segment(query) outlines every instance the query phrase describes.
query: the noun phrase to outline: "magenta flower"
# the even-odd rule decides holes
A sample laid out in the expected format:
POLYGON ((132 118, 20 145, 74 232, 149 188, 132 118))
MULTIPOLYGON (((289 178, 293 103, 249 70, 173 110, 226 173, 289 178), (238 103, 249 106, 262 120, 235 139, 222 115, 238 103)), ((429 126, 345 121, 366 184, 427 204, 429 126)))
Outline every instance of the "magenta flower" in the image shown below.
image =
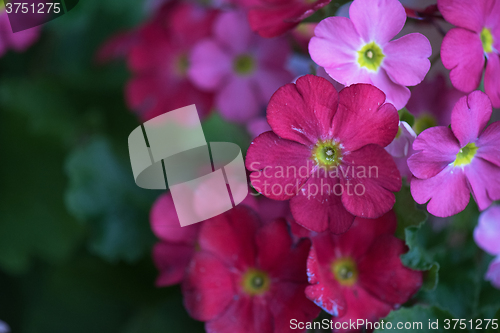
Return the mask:
POLYGON ((478 246, 488 253, 497 257, 491 262, 487 272, 485 278, 491 282, 496 288, 500 289, 500 210, 500 206, 496 205, 491 207, 480 215, 478 223, 474 231, 474 238, 478 246))
POLYGON ((419 134, 412 147, 418 151, 408 159, 408 166, 415 177, 411 183, 411 192, 416 202, 423 205, 430 200, 427 206, 428 211, 435 216, 446 217, 456 214, 467 207, 471 192, 481 211, 488 208, 494 200, 500 200, 500 122, 496 122, 485 128, 491 116, 492 110, 491 103, 487 95, 479 91, 475 91, 469 95, 461 98, 454 107, 451 118, 451 128, 442 126, 432 127, 419 134))
POLYGON ((413 149, 413 143, 417 136, 409 124, 400 120, 398 132, 395 139, 385 148, 388 153, 393 157, 396 164, 400 172, 402 177, 406 177, 408 182, 411 178, 412 174, 409 169, 407 162, 408 158, 415 152, 413 149))
POLYGON ((313 231, 321 232, 329 229, 336 233, 342 233, 348 229, 356 216, 371 218, 379 217, 391 209, 396 201, 393 192, 400 191, 401 178, 393 159, 384 149, 396 136, 399 122, 397 110, 385 101, 385 96, 382 91, 370 85, 360 84, 346 87, 339 94, 330 82, 318 76, 307 75, 297 79, 296 84, 288 84, 280 88, 272 97, 267 108, 267 119, 273 131, 263 133, 252 142, 246 157, 246 168, 253 172, 250 176, 252 185, 257 191, 274 200, 291 200, 290 207, 296 222, 313 231))
POLYGON ((465 94, 451 86, 446 81, 445 77, 441 73, 432 79, 426 79, 420 84, 413 88, 411 97, 406 106, 409 112, 415 116, 415 122, 413 127, 417 135, 428 128, 436 126, 446 126, 450 124, 452 110, 458 100, 465 95, 465 94))
POLYGON ((15 33, 13 33, 10 24, 9 19, 2 2, 0 6, 0 56, 3 56, 7 50, 11 49, 17 52, 23 52, 40 37, 40 26, 32 28, 15 33))
MULTIPOLYGON (((306 296, 327 312, 334 316, 333 321, 343 323, 360 319, 373 323, 386 316, 393 309, 406 302, 422 286, 422 272, 409 269, 402 264, 399 256, 408 251, 403 241, 393 236, 397 225, 395 213, 391 211, 376 220, 356 219, 352 227, 345 233, 341 235, 334 235, 328 232, 320 234, 312 238, 312 245, 307 264, 307 269, 310 286, 306 287, 306 296)), ((354 330, 347 330, 345 325, 343 330, 335 330, 335 332, 358 332, 354 330)), ((367 324, 367 331, 372 331, 367 324)))
POLYGON ((196 252, 188 268, 187 275, 182 286, 186 309, 193 318, 205 322, 206 332, 233 333, 258 333, 289 332, 291 319, 296 319, 301 322, 312 321, 319 313, 320 309, 305 297, 304 290, 307 285, 306 264, 310 243, 309 239, 303 239, 295 245, 290 235, 286 223, 282 218, 264 225, 254 212, 243 206, 238 206, 227 212, 204 222, 199 233, 199 244, 200 250, 196 252))
POLYGON ((494 107, 500 107, 500 0, 438 0, 438 8, 446 20, 458 27, 449 31, 444 38, 441 49, 441 58, 445 67, 451 70, 450 77, 452 84, 458 89, 467 93, 477 88, 480 84, 486 59, 486 69, 484 79, 484 88, 494 107))
POLYGON ((312 59, 320 66, 324 67, 328 74, 337 81, 347 86, 356 83, 371 83, 380 89, 386 94, 388 103, 392 103, 397 109, 404 108, 410 97, 410 90, 405 86, 413 86, 419 84, 424 78, 430 68, 430 63, 428 59, 432 53, 431 46, 427 38, 419 33, 411 33, 396 40, 391 41, 402 29, 406 20, 405 9, 398 0, 354 0, 349 9, 350 19, 343 17, 329 17, 320 22, 315 30, 315 36, 310 40, 309 51, 312 59))
POLYGON ((215 23, 213 37, 200 42, 193 50, 190 57, 191 64, 188 73, 195 84, 203 90, 216 92, 215 104, 222 115, 228 120, 244 122, 256 116, 266 103, 277 88, 293 79, 292 74, 285 69, 286 61, 290 53, 290 49, 286 40, 281 38, 270 40, 264 39, 253 33, 250 28, 243 13, 237 12, 228 12, 220 15, 215 23))

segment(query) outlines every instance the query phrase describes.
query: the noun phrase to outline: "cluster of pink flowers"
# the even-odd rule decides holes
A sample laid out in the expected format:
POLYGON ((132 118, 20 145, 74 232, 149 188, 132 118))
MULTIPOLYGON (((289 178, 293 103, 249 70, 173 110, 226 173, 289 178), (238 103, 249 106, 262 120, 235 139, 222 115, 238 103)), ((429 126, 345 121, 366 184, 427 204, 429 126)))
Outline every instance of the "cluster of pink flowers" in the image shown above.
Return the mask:
POLYGON ((398 0, 354 0, 349 8, 349 17, 331 16, 305 28, 310 33, 305 66, 317 75, 292 68, 308 34, 294 29, 301 21, 330 2, 326 0, 232 0, 217 8, 174 2, 165 3, 145 25, 127 35, 125 43, 115 40, 104 49, 116 53, 115 44, 123 47, 132 75, 125 92, 129 105, 143 120, 189 104, 196 104, 202 116, 214 110, 227 120, 246 125, 253 138, 245 159, 251 187, 263 197, 250 197, 240 206, 204 222, 180 228, 171 196, 162 194, 151 211, 151 226, 159 241, 152 254, 160 274, 157 281, 158 287, 181 283, 186 307, 192 317, 205 323, 208 332, 290 332, 290 320, 312 322, 322 309, 332 315, 331 324, 334 331, 350 331, 343 324, 361 318, 373 324, 411 299, 422 285, 423 273, 404 266, 399 257, 409 249, 394 234, 398 223, 393 208, 405 178, 415 202, 424 206, 431 215, 448 218, 464 210, 472 196, 482 214, 474 236, 478 245, 496 257, 485 277, 500 289, 499 208, 491 204, 500 199, 500 121, 489 124, 494 107, 500 107, 500 0, 438 0, 437 7, 442 15, 433 17, 456 25, 444 35, 440 56, 449 73, 450 86, 445 72, 428 78, 432 52, 430 41, 421 33, 401 34, 408 12, 398 0), (475 89, 479 87, 485 63, 484 92, 475 89), (415 119, 403 118, 405 106, 415 119))

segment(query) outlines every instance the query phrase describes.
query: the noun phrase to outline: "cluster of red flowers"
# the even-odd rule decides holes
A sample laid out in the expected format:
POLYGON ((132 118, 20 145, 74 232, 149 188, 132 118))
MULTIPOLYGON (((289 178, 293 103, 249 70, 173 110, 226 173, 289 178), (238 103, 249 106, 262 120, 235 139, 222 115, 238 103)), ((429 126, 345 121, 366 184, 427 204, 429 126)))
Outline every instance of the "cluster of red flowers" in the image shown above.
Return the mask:
MULTIPOLYGON (((405 177, 417 204, 426 204, 430 214, 447 218, 465 209, 471 194, 482 211, 500 198, 500 122, 487 126, 494 106, 499 107, 500 0, 440 0, 437 7, 413 15, 420 20, 438 8, 448 22, 458 25, 444 37, 441 54, 443 64, 451 70, 451 89, 442 75, 423 83, 411 92, 407 86, 419 85, 430 70, 431 42, 418 32, 394 40, 405 24, 408 11, 396 0, 354 0, 349 8, 349 17, 325 17, 309 36, 309 66, 314 61, 317 76, 294 70, 288 65, 295 61, 289 42, 293 35, 300 46, 303 33, 281 36, 315 11, 329 4, 329 0, 306 1, 290 0, 234 0, 210 7, 169 1, 144 26, 109 43, 100 54, 104 57, 123 52, 133 75, 126 88, 127 103, 144 120, 189 104, 196 104, 202 116, 215 109, 227 120, 245 124, 255 137, 245 158, 251 186, 264 197, 246 199, 243 204, 221 215, 181 229, 170 194, 161 195, 151 211, 152 229, 161 241, 154 248, 153 258, 160 272, 158 287, 181 283, 186 307, 192 318, 206 322, 207 332, 290 332, 292 322, 312 322, 322 309, 331 316, 334 331, 350 331, 344 324, 360 318, 372 324, 406 302, 421 288, 423 273, 404 266, 399 257, 408 250, 404 242, 394 236, 398 221, 392 210, 405 177), (416 119, 411 125, 401 120, 398 111, 406 106, 416 119), (476 91, 486 61, 484 92, 476 91)), ((489 272, 490 280, 498 274, 489 272)))

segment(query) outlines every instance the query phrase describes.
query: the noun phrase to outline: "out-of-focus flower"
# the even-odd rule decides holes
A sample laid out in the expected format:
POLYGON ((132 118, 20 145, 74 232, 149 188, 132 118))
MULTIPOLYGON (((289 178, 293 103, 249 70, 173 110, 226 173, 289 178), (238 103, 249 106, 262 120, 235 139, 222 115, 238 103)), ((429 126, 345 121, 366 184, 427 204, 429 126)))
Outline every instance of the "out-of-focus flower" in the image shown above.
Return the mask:
POLYGON ((458 89, 467 93, 477 88, 480 84, 486 59, 486 69, 484 79, 484 88, 494 107, 500 107, 500 0, 438 0, 438 8, 446 20, 457 27, 449 31, 444 38, 441 49, 441 58, 445 67, 451 70, 450 77, 452 84, 458 89))
POLYGON ((431 214, 441 217, 451 216, 465 209, 469 201, 471 192, 481 211, 488 208, 494 200, 500 200, 500 122, 496 122, 485 128, 491 116, 492 110, 491 103, 487 95, 479 91, 475 91, 459 100, 452 111, 451 122, 451 128, 442 126, 432 127, 419 134, 412 147, 418 151, 408 159, 408 166, 415 177, 411 183, 411 192, 416 202, 423 205, 430 200, 427 209, 431 214))
POLYGON ((4 322, 0 320, 0 333, 9 333, 10 331, 10 329, 8 325, 4 322))
POLYGON ((192 84, 187 75, 189 67, 189 52, 196 43, 209 35, 217 11, 204 8, 193 4, 167 3, 158 12, 154 18, 139 29, 136 34, 136 43, 132 46, 127 58, 128 64, 133 76, 126 86, 126 98, 129 106, 138 113, 141 120, 147 120, 169 111, 195 103, 198 111, 202 117, 209 112, 213 103, 213 94, 200 90, 192 84))
POLYGON ((167 193, 160 196, 154 204, 150 213, 150 220, 152 229, 154 233, 161 241, 153 247, 153 260, 160 274, 156 281, 156 286, 167 286, 179 283, 182 281, 186 269, 196 249, 199 229, 203 222, 183 227, 181 227, 175 208, 171 193, 167 193))
POLYGON ((485 278, 490 281, 496 288, 500 289, 500 210, 500 206, 494 205, 482 213, 479 218, 478 224, 474 231, 474 238, 478 246, 488 253, 497 257, 491 263, 486 274, 485 278))
POLYGON ((314 36, 314 29, 316 28, 317 24, 318 23, 306 22, 300 24, 290 32, 295 41, 302 51, 307 52, 310 39, 314 36))
MULTIPOLYGON (((351 228, 344 234, 337 236, 327 232, 318 235, 312 238, 312 245, 307 264, 307 271, 310 285, 306 289, 306 295, 325 311, 334 316, 333 321, 338 322, 344 322, 355 321, 361 318, 373 323, 384 317, 393 309, 404 303, 419 290, 422 284, 422 272, 409 269, 402 264, 400 256, 408 250, 403 241, 393 236, 397 225, 395 213, 392 211, 375 220, 368 220, 357 217, 351 228)), ((349 332, 348 329, 338 331, 349 332)))
POLYGON ((252 142, 246 156, 246 168, 252 172, 250 176, 252 185, 257 191, 274 200, 290 200, 291 211, 296 222, 311 230, 319 232, 329 229, 337 234, 348 230, 356 215, 371 218, 379 217, 391 209, 396 201, 393 192, 400 191, 401 178, 393 159, 384 149, 397 135, 399 121, 397 111, 391 104, 385 104, 385 94, 371 85, 361 84, 346 87, 338 94, 333 85, 325 79, 314 75, 307 75, 297 79, 296 84, 288 84, 280 88, 272 97, 267 109, 267 119, 273 131, 263 133, 252 142))
POLYGON ((439 74, 431 80, 427 79, 420 84, 413 88, 411 97, 406 107, 415 117, 415 122, 413 127, 416 133, 419 134, 428 128, 436 126, 447 126, 451 121, 451 112, 458 99, 464 96, 465 94, 452 87, 449 87, 444 76, 439 74))
POLYGON ((399 109, 404 108, 410 97, 410 90, 405 86, 413 86, 419 84, 424 78, 430 68, 430 63, 428 59, 432 53, 431 46, 427 38, 419 33, 411 33, 396 40, 391 41, 402 29, 406 20, 405 10, 398 0, 354 0, 349 9, 350 19, 343 17, 329 17, 320 22, 315 30, 315 36, 310 40, 309 51, 312 59, 320 66, 324 67, 327 73, 335 80, 347 86, 356 83, 370 83, 382 90, 387 95, 387 101, 399 109))
POLYGON ((269 100, 272 94, 282 85, 291 81, 293 77, 291 73, 284 68, 290 53, 290 48, 286 39, 278 39, 268 40, 255 35, 250 29, 242 12, 233 11, 220 14, 214 25, 213 36, 198 43, 191 53, 190 60, 191 65, 188 71, 189 76, 199 88, 216 93, 215 106, 226 119, 233 121, 244 122, 256 116, 269 100))
POLYGON ((195 254, 189 266, 186 278, 182 286, 186 307, 191 316, 198 320, 205 322, 207 332, 249 333, 256 332, 284 332, 289 330, 291 318, 303 322, 312 321, 321 310, 305 297, 304 290, 307 284, 306 264, 310 241, 305 239, 294 245, 285 220, 279 220, 266 224, 262 224, 256 214, 245 206, 238 206, 230 211, 206 221, 201 228, 199 236, 200 251, 195 254))
POLYGON ((3 56, 7 51, 7 50, 11 49, 17 52, 23 52, 30 46, 39 38, 41 29, 40 26, 21 31, 14 33, 12 31, 7 13, 6 13, 3 0, 0 5, 0 56, 3 56))
POLYGON ((413 149, 413 143, 417 136, 409 124, 403 121, 400 121, 398 132, 395 139, 385 148, 388 153, 393 157, 400 172, 402 177, 406 177, 408 181, 411 179, 412 174, 409 169, 407 162, 408 158, 415 152, 413 149))
POLYGON ((236 0, 235 2, 247 10, 248 14, 248 20, 253 31, 257 32, 260 36, 268 38, 276 37, 281 35, 297 26, 303 20, 311 15, 319 9, 327 5, 332 0, 313 0, 309 1, 297 0, 236 0))

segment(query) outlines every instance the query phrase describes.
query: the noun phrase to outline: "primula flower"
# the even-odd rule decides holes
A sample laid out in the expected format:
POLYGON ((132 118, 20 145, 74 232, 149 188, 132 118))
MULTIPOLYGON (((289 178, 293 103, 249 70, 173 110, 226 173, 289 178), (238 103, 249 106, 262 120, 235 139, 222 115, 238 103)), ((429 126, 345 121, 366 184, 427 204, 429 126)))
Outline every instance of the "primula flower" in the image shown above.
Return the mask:
POLYGON ((203 8, 193 4, 166 3, 159 11, 152 21, 143 26, 135 35, 136 44, 132 46, 127 58, 129 67, 133 74, 132 78, 126 85, 126 99, 130 107, 137 112, 142 120, 147 120, 169 111, 195 103, 201 116, 207 115, 213 105, 213 94, 202 91, 195 87, 186 75, 190 65, 188 59, 188 55, 193 46, 200 40, 208 36, 217 11, 203 8))
POLYGON ((445 67, 451 70, 450 77, 452 84, 458 89, 464 92, 469 93, 478 87, 481 81, 484 66, 486 60, 486 69, 484 79, 484 88, 494 107, 500 107, 500 0, 438 0, 438 8, 446 20, 457 27, 449 31, 444 38, 441 48, 441 58, 445 67))
POLYGON ((400 172, 402 177, 406 177, 408 181, 411 179, 412 174, 409 169, 407 162, 408 158, 415 152, 413 149, 413 143, 417 136, 409 124, 400 120, 398 132, 395 139, 385 148, 388 153, 393 157, 400 172))
POLYGON ((411 192, 416 202, 423 205, 430 200, 427 206, 428 211, 435 216, 444 217, 451 216, 465 209, 469 201, 471 192, 481 211, 488 208, 494 200, 500 200, 500 122, 496 122, 485 128, 491 116, 492 110, 491 103, 487 95, 479 91, 475 91, 467 96, 462 97, 454 107, 451 117, 451 128, 442 126, 432 127, 419 134, 412 147, 418 151, 408 159, 408 166, 415 177, 411 183, 411 192))
POLYGON ((221 14, 214 24, 213 37, 200 42, 193 50, 190 57, 191 66, 188 71, 190 77, 197 86, 207 91, 216 92, 215 105, 222 115, 228 120, 244 122, 258 115, 259 111, 267 102, 276 89, 293 79, 292 74, 285 69, 286 62, 290 53, 290 49, 285 39, 266 40, 254 34, 250 29, 242 13, 234 11, 221 14))
POLYGON ((496 288, 500 289, 500 211, 500 206, 496 205, 491 207, 480 215, 478 223, 474 231, 474 238, 478 246, 482 248, 485 251, 492 255, 497 256, 490 265, 485 278, 490 281, 496 288))
POLYGON ((309 46, 309 52, 314 62, 323 67, 330 76, 337 81, 347 86, 356 83, 370 83, 382 90, 387 95, 387 102, 392 103, 398 109, 404 108, 410 97, 410 91, 406 86, 418 85, 424 78, 430 68, 430 63, 428 59, 432 53, 431 46, 427 38, 419 33, 411 33, 396 40, 391 41, 402 29, 406 20, 405 9, 398 0, 354 0, 349 9, 350 19, 343 17, 329 17, 320 22, 315 30, 315 36, 311 40, 309 46))
POLYGON ((251 184, 257 191, 274 200, 290 200, 291 211, 296 222, 313 231, 322 232, 329 228, 336 233, 342 233, 348 229, 356 216, 371 218, 379 217, 391 209, 396 201, 393 192, 400 191, 401 178, 393 159, 384 149, 397 135, 399 120, 397 110, 390 104, 385 103, 385 94, 371 85, 361 84, 346 87, 338 94, 333 85, 325 79, 314 75, 307 75, 297 79, 296 84, 288 84, 280 88, 272 97, 267 108, 267 119, 273 131, 263 133, 252 142, 246 156, 246 168, 251 171, 251 184))
POLYGON ((24 51, 39 38, 40 32, 40 26, 36 27, 14 33, 13 34, 9 19, 4 6, 3 0, 0 4, 0 56, 2 56, 8 51, 6 50, 12 49, 18 52, 22 52, 24 51))
MULTIPOLYGON (((399 256, 408 250, 403 241, 393 236, 397 226, 396 215, 392 211, 377 219, 371 220, 357 218, 351 228, 345 233, 339 236, 326 232, 312 238, 312 245, 307 264, 307 271, 310 285, 306 289, 306 295, 325 311, 334 316, 333 320, 340 323, 364 319, 372 323, 387 315, 391 310, 408 301, 410 297, 416 293, 422 284, 422 272, 409 269, 402 264, 399 256)), ((371 325, 365 327, 370 331, 371 325)))
POLYGON ((253 31, 257 32, 261 37, 271 38, 279 36, 292 29, 298 25, 303 20, 311 15, 319 9, 327 5, 332 0, 310 0, 312 1, 296 0, 236 0, 237 3, 248 11, 248 20, 253 31))
POLYGON ((411 97, 406 107, 410 113, 415 116, 415 121, 413 127, 416 133, 419 134, 428 128, 436 126, 447 126, 451 120, 451 113, 454 106, 459 99, 465 95, 465 94, 448 85, 445 78, 442 74, 438 74, 434 79, 426 79, 420 84, 413 88, 411 97))
POLYGON ((310 241, 305 239, 294 245, 285 220, 279 220, 263 225, 254 212, 244 206, 237 206, 230 211, 206 221, 201 228, 199 236, 200 251, 195 254, 189 266, 186 278, 182 286, 186 308, 193 318, 205 322, 207 332, 253 333, 282 332, 289 331, 291 318, 304 322, 313 320, 321 310, 305 297, 304 290, 307 284, 306 264, 310 241))

